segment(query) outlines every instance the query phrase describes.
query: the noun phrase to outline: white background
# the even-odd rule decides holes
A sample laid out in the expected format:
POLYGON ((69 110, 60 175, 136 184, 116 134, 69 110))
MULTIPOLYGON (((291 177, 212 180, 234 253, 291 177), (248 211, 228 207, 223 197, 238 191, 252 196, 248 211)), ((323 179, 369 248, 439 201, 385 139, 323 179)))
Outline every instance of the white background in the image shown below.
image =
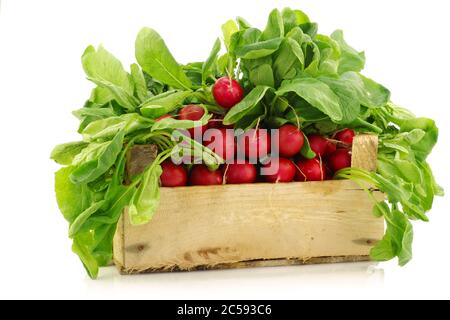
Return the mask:
POLYGON ((56 206, 53 189, 53 172, 59 167, 49 160, 49 153, 55 144, 77 139, 77 121, 70 112, 81 107, 88 96, 92 85, 84 78, 79 58, 87 45, 102 43, 128 66, 134 59, 134 38, 141 27, 150 26, 160 31, 177 60, 184 62, 206 58, 223 22, 240 14, 256 26, 263 27, 271 8, 289 6, 306 11, 314 21, 318 21, 321 33, 330 33, 337 28, 345 29, 348 42, 367 53, 366 74, 387 86, 393 93, 393 100, 418 114, 436 119, 441 130, 440 141, 430 159, 439 182, 449 191, 450 177, 448 143, 450 127, 448 123, 450 82, 449 2, 444 0, 412 1, 377 0, 373 1, 348 0, 274 1, 263 0, 147 1, 96 1, 2 0, 0 16, 0 201, 0 298, 247 298, 286 299, 315 298, 450 298, 449 254, 450 240, 449 236, 450 222, 447 198, 437 199, 428 224, 415 223, 414 259, 406 268, 398 268, 395 262, 378 264, 358 264, 165 274, 122 277, 112 268, 104 269, 99 280, 93 282, 87 278, 77 257, 71 253, 66 224, 56 206))

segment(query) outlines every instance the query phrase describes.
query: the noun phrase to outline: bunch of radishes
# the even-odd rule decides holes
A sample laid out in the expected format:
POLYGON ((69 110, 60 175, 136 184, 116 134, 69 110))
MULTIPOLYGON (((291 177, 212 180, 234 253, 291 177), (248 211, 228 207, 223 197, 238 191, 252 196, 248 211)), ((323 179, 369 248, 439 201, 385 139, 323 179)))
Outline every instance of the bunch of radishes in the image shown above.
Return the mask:
MULTIPOLYGON (((272 141, 269 131, 261 128, 251 129, 236 138, 232 126, 223 125, 221 117, 216 116, 200 129, 202 136, 209 129, 217 129, 212 136, 205 134, 201 142, 228 162, 217 170, 212 171, 202 164, 193 165, 188 172, 186 165, 175 165, 170 159, 162 163, 163 172, 161 176, 162 187, 177 187, 191 185, 247 184, 258 182, 276 183, 298 181, 320 181, 332 178, 333 173, 351 165, 350 151, 355 133, 350 129, 345 129, 337 132, 329 138, 318 135, 311 135, 307 137, 311 149, 317 156, 313 159, 307 159, 299 155, 305 143, 305 135, 296 125, 286 124, 278 129, 278 141, 272 141), (278 156, 271 152, 272 144, 278 148, 278 156), (211 147, 213 143, 221 148, 211 147), (237 155, 242 155, 237 162, 237 155)), ((223 77, 216 81, 212 91, 217 104, 229 110, 244 98, 244 91, 238 82, 228 77, 223 77)), ((179 120, 199 121, 205 113, 204 108, 198 105, 193 104, 182 107, 178 115, 179 120)), ((194 137, 194 128, 187 130, 194 137)), ((166 114, 161 119, 171 116, 166 114)))

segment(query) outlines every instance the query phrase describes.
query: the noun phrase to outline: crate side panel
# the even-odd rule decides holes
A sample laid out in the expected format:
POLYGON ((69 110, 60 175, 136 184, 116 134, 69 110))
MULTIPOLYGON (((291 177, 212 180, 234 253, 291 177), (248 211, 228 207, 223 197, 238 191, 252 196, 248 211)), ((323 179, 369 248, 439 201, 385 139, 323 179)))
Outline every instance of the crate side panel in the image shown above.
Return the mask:
POLYGON ((306 260, 315 257, 350 256, 366 256, 374 243, 381 239, 384 230, 383 221, 372 216, 371 212, 372 204, 365 192, 349 181, 328 181, 315 183, 268 184, 240 185, 230 185, 214 187, 165 188, 161 189, 161 204, 153 220, 147 225, 136 227, 130 225, 127 218, 124 222, 124 232, 126 236, 123 249, 126 260, 125 270, 140 271, 150 269, 190 269, 199 266, 207 266, 253 260, 293 258, 306 260))

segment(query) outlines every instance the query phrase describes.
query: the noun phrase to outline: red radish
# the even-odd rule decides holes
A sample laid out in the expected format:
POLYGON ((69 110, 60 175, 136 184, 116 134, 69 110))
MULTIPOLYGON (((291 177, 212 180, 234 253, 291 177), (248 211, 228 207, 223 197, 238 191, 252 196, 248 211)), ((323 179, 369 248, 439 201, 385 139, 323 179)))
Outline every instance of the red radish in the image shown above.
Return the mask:
POLYGON ((353 143, 353 139, 355 135, 355 134, 354 130, 346 128, 336 133, 335 138, 340 141, 348 144, 352 144, 353 143))
POLYGON ((327 165, 325 167, 325 180, 332 180, 333 178, 333 172, 329 169, 327 165))
POLYGON ((224 125, 223 122, 223 117, 219 116, 214 116, 208 123, 208 128, 214 128, 218 129, 221 128, 230 129, 234 129, 234 125, 224 125))
POLYGON ((218 129, 222 127, 222 121, 221 119, 213 118, 210 120, 209 120, 208 124, 208 128, 211 129, 218 129))
POLYGON ((156 119, 155 118, 155 122, 157 122, 167 118, 172 118, 172 116, 168 114, 164 115, 156 119))
POLYGON ((300 152, 303 146, 304 142, 304 136, 302 132, 295 125, 287 124, 279 128, 279 153, 281 157, 289 158, 294 156, 300 152))
POLYGON ((257 172, 256 167, 252 164, 247 162, 242 164, 237 163, 228 165, 224 167, 225 182, 228 184, 247 184, 254 183, 257 178, 257 172))
POLYGON ((187 176, 187 172, 182 165, 176 165, 170 160, 165 160, 161 165, 163 171, 161 177, 161 183, 163 187, 175 187, 186 186, 188 178, 187 176))
POLYGON ((311 135, 307 137, 311 148, 316 154, 318 156, 324 156, 326 153, 328 144, 328 140, 325 138, 319 135, 311 135))
POLYGON ((231 108, 242 100, 244 95, 244 90, 237 81, 229 77, 223 77, 218 79, 214 85, 212 92, 215 99, 217 103, 221 106, 225 108, 231 108))
POLYGON ((202 186, 211 185, 221 185, 223 182, 223 178, 221 170, 211 171, 204 165, 195 165, 192 169, 189 178, 189 184, 192 185, 202 186))
POLYGON ((297 164, 296 181, 322 181, 326 179, 326 169, 320 159, 314 158, 316 159, 304 159, 300 160, 297 164))
POLYGON ((347 149, 338 149, 328 157, 327 162, 328 165, 330 169, 334 172, 336 172, 344 168, 350 167, 351 165, 351 156, 347 149))
POLYGON ((223 128, 218 129, 211 129, 206 132, 204 136, 204 145, 209 148, 222 158, 226 160, 230 160, 234 159, 236 152, 236 146, 234 132, 235 131, 223 128))
POLYGON ((328 141, 327 144, 327 146, 325 154, 328 155, 329 155, 335 152, 337 148, 336 144, 330 141, 328 141))
POLYGON ((293 181, 297 170, 294 164, 291 160, 283 158, 273 159, 268 163, 263 166, 268 169, 272 166, 278 167, 275 174, 264 175, 265 181, 272 183, 278 183, 289 182, 293 181))
POLYGON ((270 135, 267 130, 263 129, 251 129, 242 135, 238 139, 238 146, 240 155, 244 155, 251 160, 255 160, 260 159, 266 156, 270 153, 271 149, 271 140, 270 135))
MULTIPOLYGON (((204 116, 205 112, 204 108, 198 105, 194 105, 190 104, 192 105, 187 105, 182 108, 179 113, 179 119, 182 120, 186 120, 197 121, 201 119, 204 116)), ((194 128, 188 129, 189 133, 190 133, 191 137, 194 137, 194 132, 195 134, 194 128)), ((201 130, 202 135, 206 130, 208 127, 207 123, 206 125, 202 126, 201 130)))

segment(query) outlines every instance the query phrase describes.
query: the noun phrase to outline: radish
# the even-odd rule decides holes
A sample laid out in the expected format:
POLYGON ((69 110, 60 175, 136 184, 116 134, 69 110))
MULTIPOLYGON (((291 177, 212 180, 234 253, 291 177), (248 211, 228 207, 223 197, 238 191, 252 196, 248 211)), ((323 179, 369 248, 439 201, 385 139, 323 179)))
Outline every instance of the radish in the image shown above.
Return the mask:
POLYGON ((163 171, 161 177, 160 176, 162 187, 175 187, 186 186, 188 178, 187 177, 187 172, 182 165, 176 165, 170 160, 165 160, 161 165, 163 171))
MULTIPOLYGON (((182 120, 186 120, 197 121, 201 119, 204 116, 205 112, 204 108, 198 105, 196 105, 190 104, 192 105, 187 105, 182 108, 179 113, 179 119, 182 120)), ((202 135, 207 130, 208 126, 208 124, 205 125, 201 127, 201 131, 202 135)), ((193 137, 194 137, 195 130, 194 129, 196 128, 190 128, 188 130, 192 138, 193 137)))
POLYGON ((223 178, 221 170, 211 171, 204 165, 195 165, 192 169, 189 178, 189 184, 195 186, 195 185, 199 186, 214 185, 221 185, 223 182, 223 178))
POLYGON ((325 154, 328 155, 329 155, 335 152, 337 148, 336 144, 330 141, 327 141, 327 146, 325 154))
POLYGON ((327 162, 328 165, 330 169, 334 172, 336 172, 344 168, 350 167, 351 165, 351 156, 347 149, 338 149, 328 157, 327 162))
POLYGON ((279 128, 279 153, 281 157, 289 158, 294 156, 300 152, 303 146, 304 142, 304 136, 302 132, 295 125, 287 124, 279 128))
POLYGON ((208 128, 211 129, 218 129, 222 127, 222 119, 220 119, 213 117, 208 123, 208 128))
POLYGON ((225 108, 231 108, 242 100, 244 95, 244 90, 237 81, 229 77, 223 77, 218 79, 214 85, 212 90, 214 98, 219 105, 225 108))
POLYGON ((224 125, 223 122, 223 117, 221 116, 217 116, 216 114, 208 123, 208 128, 214 128, 218 129, 221 128, 230 129, 234 129, 234 125, 224 125))
POLYGON ((296 181, 322 181, 326 179, 326 169, 320 159, 314 158, 316 159, 303 159, 297 162, 297 166, 298 168, 296 174, 296 181))
POLYGON ((256 168, 253 164, 247 163, 239 164, 241 163, 230 164, 226 166, 224 171, 225 179, 226 184, 247 184, 254 183, 257 178, 257 172, 256 168))
POLYGON ((253 161, 260 159, 267 156, 271 150, 271 140, 270 135, 267 130, 263 129, 251 129, 239 137, 238 140, 239 155, 245 155, 249 159, 253 161))
POLYGON ((234 159, 236 152, 236 146, 234 132, 235 131, 223 128, 218 129, 211 129, 206 132, 204 136, 204 145, 213 151, 218 155, 224 159, 228 161, 234 159))
POLYGON ((264 165, 265 168, 269 168, 272 166, 279 167, 276 169, 276 173, 269 175, 264 176, 265 182, 275 183, 292 182, 296 174, 296 168, 294 164, 291 160, 283 158, 277 159, 271 159, 270 162, 264 165))
POLYGON ((340 131, 335 134, 336 139, 340 141, 348 144, 352 144, 353 143, 353 139, 355 135, 355 134, 354 130, 346 128, 340 131))
POLYGON ((328 140, 325 138, 319 135, 311 135, 307 137, 311 148, 316 154, 316 155, 321 157, 325 155, 327 151, 328 144, 328 140))

